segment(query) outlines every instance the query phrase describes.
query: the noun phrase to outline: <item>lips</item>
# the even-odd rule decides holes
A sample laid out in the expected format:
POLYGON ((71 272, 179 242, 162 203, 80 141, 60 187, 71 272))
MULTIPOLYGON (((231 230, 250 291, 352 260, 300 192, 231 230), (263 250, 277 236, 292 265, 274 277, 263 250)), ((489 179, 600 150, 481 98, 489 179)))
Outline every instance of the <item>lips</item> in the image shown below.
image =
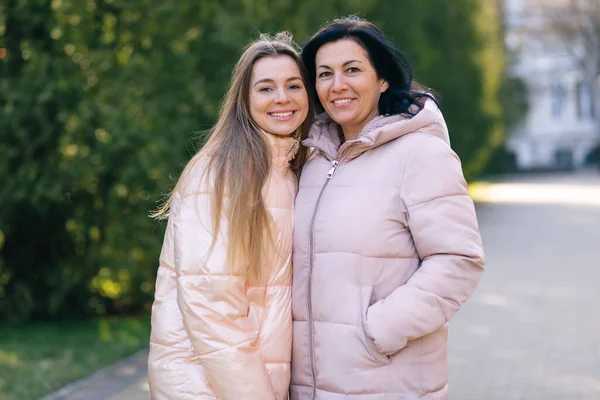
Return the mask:
POLYGON ((355 99, 349 98, 342 98, 340 99, 336 99, 330 102, 335 106, 338 107, 341 107, 347 105, 355 99))
POLYGON ((285 118, 290 116, 294 114, 296 112, 294 111, 283 111, 279 112, 270 112, 269 115, 270 115, 277 118, 285 118))
POLYGON ((283 122, 292 120, 295 116, 296 112, 296 110, 282 110, 280 111, 268 112, 267 114, 272 118, 278 121, 279 121, 283 122))

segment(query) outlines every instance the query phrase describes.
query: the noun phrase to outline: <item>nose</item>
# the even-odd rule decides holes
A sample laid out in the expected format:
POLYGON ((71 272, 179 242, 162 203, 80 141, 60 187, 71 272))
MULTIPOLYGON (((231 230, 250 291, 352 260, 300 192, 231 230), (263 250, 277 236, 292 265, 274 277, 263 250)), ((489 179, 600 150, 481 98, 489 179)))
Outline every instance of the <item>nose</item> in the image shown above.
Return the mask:
POLYGON ((288 95, 285 89, 286 88, 278 88, 275 93, 275 101, 278 103, 286 103, 289 99, 288 100, 288 95))
POLYGON ((343 90, 346 89, 346 83, 343 75, 341 74, 334 74, 333 77, 332 88, 331 86, 332 91, 338 92, 343 90))

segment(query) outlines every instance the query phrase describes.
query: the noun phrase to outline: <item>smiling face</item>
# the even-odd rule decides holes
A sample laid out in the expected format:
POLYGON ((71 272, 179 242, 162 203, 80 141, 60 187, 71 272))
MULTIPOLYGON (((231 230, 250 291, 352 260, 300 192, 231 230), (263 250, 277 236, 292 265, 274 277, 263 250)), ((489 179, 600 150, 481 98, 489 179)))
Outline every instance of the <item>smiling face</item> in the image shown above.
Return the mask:
POLYGON ((252 69, 249 94, 249 105, 251 117, 259 128, 274 135, 287 136, 295 132, 307 117, 309 105, 308 96, 298 65, 292 58, 286 55, 264 57, 255 62, 252 69))
POLYGON ((389 86, 385 80, 379 78, 365 49, 355 41, 348 39, 344 39, 334 42, 329 42, 320 47, 316 54, 316 89, 320 102, 329 116, 341 126, 347 141, 357 138, 363 127, 373 118, 378 115, 378 104, 380 96, 389 86))

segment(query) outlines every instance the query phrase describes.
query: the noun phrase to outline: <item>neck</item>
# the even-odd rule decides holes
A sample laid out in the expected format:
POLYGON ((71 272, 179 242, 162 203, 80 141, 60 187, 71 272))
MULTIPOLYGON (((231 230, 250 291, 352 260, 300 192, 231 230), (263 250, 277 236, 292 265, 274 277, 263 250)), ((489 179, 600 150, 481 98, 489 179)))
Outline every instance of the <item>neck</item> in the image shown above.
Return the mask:
POLYGON ((371 114, 371 115, 366 118, 363 123, 356 125, 341 125, 345 141, 348 141, 357 139, 365 126, 374 118, 379 115, 377 107, 371 114))
POLYGON ((344 141, 348 141, 357 139, 361 131, 364 126, 361 126, 357 128, 352 128, 344 127, 340 128, 342 129, 344 141))

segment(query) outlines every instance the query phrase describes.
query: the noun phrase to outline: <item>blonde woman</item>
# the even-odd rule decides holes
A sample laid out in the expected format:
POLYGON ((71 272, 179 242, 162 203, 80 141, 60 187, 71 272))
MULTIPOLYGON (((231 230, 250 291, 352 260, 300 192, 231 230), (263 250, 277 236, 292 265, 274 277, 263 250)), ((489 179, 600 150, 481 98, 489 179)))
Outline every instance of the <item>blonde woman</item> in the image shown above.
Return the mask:
POLYGON ((292 337, 291 306, 291 265, 293 206, 297 185, 295 172, 305 156, 298 142, 306 132, 312 110, 305 84, 305 72, 290 35, 281 33, 273 38, 264 36, 247 47, 234 69, 231 85, 207 144, 189 162, 165 206, 156 213, 156 217, 168 219, 158 272, 152 315, 149 366, 150 393, 153 399, 211 399, 228 400, 259 399, 286 399, 288 394, 292 337))

